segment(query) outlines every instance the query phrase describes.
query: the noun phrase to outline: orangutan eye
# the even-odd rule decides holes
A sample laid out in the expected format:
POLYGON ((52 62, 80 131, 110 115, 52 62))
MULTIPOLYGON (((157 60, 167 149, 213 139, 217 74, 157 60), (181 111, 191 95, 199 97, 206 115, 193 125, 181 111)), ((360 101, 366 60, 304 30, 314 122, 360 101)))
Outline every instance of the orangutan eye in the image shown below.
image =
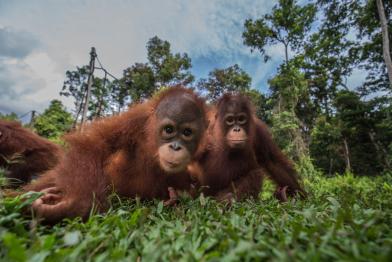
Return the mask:
POLYGON ((171 134, 174 132, 174 127, 170 125, 169 125, 165 127, 164 126, 164 131, 165 133, 170 135, 171 134))
POLYGON ((233 125, 235 121, 234 116, 230 116, 226 117, 226 124, 230 126, 231 125, 233 125))
POLYGON ((242 115, 238 117, 238 123, 242 125, 246 123, 247 121, 247 117, 244 115, 242 115))
POLYGON ((192 129, 188 128, 185 128, 183 131, 183 135, 187 137, 191 136, 193 132, 192 133, 192 129))

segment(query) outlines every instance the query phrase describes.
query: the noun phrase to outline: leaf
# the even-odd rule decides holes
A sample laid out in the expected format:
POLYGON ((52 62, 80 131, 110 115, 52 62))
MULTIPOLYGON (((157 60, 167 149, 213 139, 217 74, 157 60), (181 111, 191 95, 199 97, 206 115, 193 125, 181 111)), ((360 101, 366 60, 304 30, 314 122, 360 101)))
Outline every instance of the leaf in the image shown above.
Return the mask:
POLYGON ((129 220, 130 225, 134 226, 135 225, 136 225, 142 213, 142 210, 144 209, 140 208, 136 210, 135 210, 132 214, 129 220))
POLYGON ((203 193, 201 193, 199 199, 201 205, 203 208, 206 204, 206 199, 203 193))
POLYGON ((19 238, 13 233, 8 232, 3 235, 2 239, 5 247, 7 247, 8 253, 9 258, 11 258, 11 260, 18 261, 26 261, 27 257, 25 249, 22 243, 22 239, 19 238))
POLYGON ((164 207, 163 202, 164 201, 160 201, 158 204, 157 209, 157 213, 160 214, 161 214, 163 210, 163 205, 164 207))
POLYGON ((73 246, 79 243, 80 239, 81 239, 81 235, 80 231, 74 231, 66 233, 63 239, 65 245, 68 246, 73 246))
POLYGON ((333 207, 340 207, 340 204, 335 198, 331 197, 327 197, 327 200, 331 203, 333 207))

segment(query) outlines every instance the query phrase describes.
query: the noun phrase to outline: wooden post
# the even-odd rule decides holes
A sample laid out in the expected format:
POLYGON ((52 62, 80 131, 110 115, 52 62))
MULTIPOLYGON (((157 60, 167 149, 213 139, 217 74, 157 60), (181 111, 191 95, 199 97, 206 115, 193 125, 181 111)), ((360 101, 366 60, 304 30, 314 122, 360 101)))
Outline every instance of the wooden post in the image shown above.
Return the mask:
POLYGON ((37 111, 33 110, 31 112, 31 117, 29 125, 29 127, 32 127, 34 123, 36 116, 36 112, 37 111))
POLYGON ((88 108, 91 93, 91 89, 93 81, 93 75, 95 67, 95 63, 96 53, 95 47, 93 47, 91 48, 90 57, 89 72, 87 89, 85 102, 84 106, 83 111, 81 122, 81 130, 83 130, 83 126, 86 119, 88 108))

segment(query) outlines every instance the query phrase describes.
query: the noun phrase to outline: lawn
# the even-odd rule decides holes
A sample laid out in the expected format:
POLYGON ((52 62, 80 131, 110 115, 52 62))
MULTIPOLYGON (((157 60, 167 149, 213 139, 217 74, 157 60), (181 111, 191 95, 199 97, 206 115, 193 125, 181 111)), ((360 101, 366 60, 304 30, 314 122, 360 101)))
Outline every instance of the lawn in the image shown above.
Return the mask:
POLYGON ((271 197, 272 184, 267 183, 259 199, 235 203, 231 206, 226 206, 204 197, 193 200, 183 197, 178 207, 164 208, 160 201, 145 203, 135 200, 125 202, 113 197, 113 207, 108 213, 101 215, 93 215, 87 222, 82 223, 78 220, 67 220, 53 227, 32 224, 30 219, 21 216, 21 210, 27 203, 18 199, 0 198, 0 261, 176 261, 247 261, 251 260, 290 261, 296 260, 305 261, 392 261, 392 174, 372 178, 362 177, 353 177, 351 174, 326 178, 315 172, 306 175, 304 180, 309 196, 307 200, 295 200, 282 204, 271 197))

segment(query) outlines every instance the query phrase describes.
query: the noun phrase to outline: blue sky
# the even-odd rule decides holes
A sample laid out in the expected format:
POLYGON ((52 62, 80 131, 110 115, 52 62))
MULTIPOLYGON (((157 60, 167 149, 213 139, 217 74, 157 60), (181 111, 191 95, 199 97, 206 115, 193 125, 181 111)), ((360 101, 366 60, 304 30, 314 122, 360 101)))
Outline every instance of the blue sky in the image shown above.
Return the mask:
MULTIPOLYGON (((270 11, 276 1, 264 0, 195 0, 191 1, 171 0, 164 1, 156 0, 133 1, 119 0, 108 1, 96 0, 82 0, 58 1, 44 0, 26 1, 18 0, 12 1, 0 0, 0 112, 7 113, 14 111, 20 115, 31 110, 43 111, 54 97, 58 99, 66 71, 88 63, 90 46, 95 46, 101 61, 107 69, 115 75, 121 76, 122 70, 136 62, 146 62, 146 42, 155 35, 171 43, 173 52, 186 52, 191 57, 193 66, 192 71, 197 78, 204 77, 215 68, 223 68, 237 63, 253 78, 252 87, 267 92, 267 80, 273 76, 284 55, 282 46, 277 45, 267 48, 267 52, 273 57, 271 61, 264 63, 259 53, 251 53, 249 48, 243 45, 242 34, 244 21, 248 18, 257 18, 270 11)), ((72 107, 72 100, 61 98, 68 107, 72 107)))

